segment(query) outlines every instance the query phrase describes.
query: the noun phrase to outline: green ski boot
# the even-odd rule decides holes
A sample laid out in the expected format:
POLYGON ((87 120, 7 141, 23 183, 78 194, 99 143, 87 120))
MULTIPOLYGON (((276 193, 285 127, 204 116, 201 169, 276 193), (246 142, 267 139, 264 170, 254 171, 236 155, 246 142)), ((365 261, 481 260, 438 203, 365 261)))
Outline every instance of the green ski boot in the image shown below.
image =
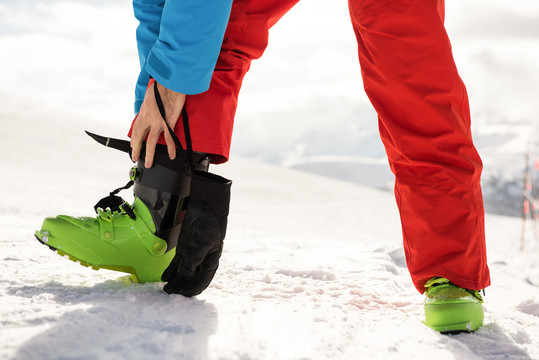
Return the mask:
POLYGON ((484 316, 482 303, 483 299, 478 291, 460 288, 452 283, 446 278, 434 277, 425 284, 425 324, 431 328, 444 334, 451 334, 476 331, 483 323, 484 316))
MULTIPOLYGON (((35 235, 39 241, 62 255, 68 255, 70 259, 95 269, 109 269, 133 274, 139 282, 159 282, 164 271, 168 267, 175 255, 174 249, 177 244, 184 212, 185 199, 189 196, 192 170, 208 171, 209 157, 205 154, 191 154, 195 159, 188 160, 184 150, 178 149, 178 156, 173 160, 169 159, 165 146, 157 145, 153 168, 145 169, 143 157, 131 171, 130 175, 131 181, 125 186, 115 190, 97 203, 94 208, 99 216, 81 218, 62 215, 46 218, 40 230, 36 231, 35 235), (120 190, 128 188, 134 184, 134 203, 130 205, 117 195, 120 190)), ((129 142, 88 133, 95 140, 105 145, 126 152, 130 151, 129 142)))
POLYGON ((105 209, 98 208, 98 217, 82 217, 78 218, 64 215, 46 218, 43 223, 41 229, 35 232, 37 239, 62 255, 67 255, 72 261, 79 261, 81 265, 91 267, 96 270, 101 268, 133 274, 138 282, 145 282, 160 281, 161 274, 166 268, 174 256, 174 251, 167 251, 167 245, 166 241, 154 235, 156 228, 150 212, 141 199, 135 198, 132 206, 125 202, 119 210, 105 209))

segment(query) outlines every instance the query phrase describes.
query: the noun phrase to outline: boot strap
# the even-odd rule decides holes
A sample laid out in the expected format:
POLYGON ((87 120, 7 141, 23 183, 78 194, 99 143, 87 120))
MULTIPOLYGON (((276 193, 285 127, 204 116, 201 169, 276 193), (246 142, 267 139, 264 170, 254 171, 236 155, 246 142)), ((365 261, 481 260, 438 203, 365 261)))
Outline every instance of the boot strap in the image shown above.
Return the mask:
MULTIPOLYGON (((204 155, 202 158, 200 164, 195 164, 193 154, 188 115, 184 105, 181 115, 184 129, 184 134, 186 141, 186 149, 184 149, 179 139, 172 128, 168 124, 166 121, 166 115, 163 103, 155 82, 154 84, 154 94, 157 106, 163 120, 177 148, 181 152, 187 152, 187 159, 191 169, 197 169, 195 168, 202 166, 207 168, 209 164, 203 163, 205 162, 204 155)), ((132 151, 129 141, 101 136, 87 131, 85 131, 88 135, 101 144, 107 147, 109 147, 128 153, 130 156, 132 151)), ((145 153, 145 143, 143 143, 143 147, 141 153, 145 153)))
MULTIPOLYGON (((154 82, 154 95, 158 109, 173 140, 177 148, 183 149, 180 141, 174 131, 169 125, 166 121, 166 115, 163 103, 161 97, 157 88, 157 82, 154 82)), ((187 154, 189 162, 192 168, 194 168, 193 153, 192 147, 192 143, 189 126, 188 116, 184 105, 182 109, 181 115, 183 122, 185 139, 186 139, 187 154)))
POLYGON ((94 206, 95 213, 99 213, 98 209, 105 209, 109 208, 113 212, 123 212, 130 216, 133 219, 137 219, 133 211, 130 207, 121 197, 116 195, 116 194, 122 190, 130 188, 135 183, 132 179, 124 186, 116 189, 109 193, 109 195, 99 200, 94 206))

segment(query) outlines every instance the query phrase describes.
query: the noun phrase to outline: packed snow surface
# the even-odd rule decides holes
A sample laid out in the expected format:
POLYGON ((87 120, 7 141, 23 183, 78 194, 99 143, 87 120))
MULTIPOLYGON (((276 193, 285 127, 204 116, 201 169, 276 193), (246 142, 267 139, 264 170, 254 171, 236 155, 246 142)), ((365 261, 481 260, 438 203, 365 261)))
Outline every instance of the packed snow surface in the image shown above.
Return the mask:
MULTIPOLYGON (((266 56, 254 63, 252 73, 247 76, 238 113, 232 161, 211 170, 234 180, 228 232, 219 271, 209 289, 192 299, 162 293, 162 283, 133 284, 122 273, 88 269, 50 251, 32 237, 46 216, 61 214, 91 216, 95 202, 126 182, 131 163, 124 153, 100 146, 84 134, 85 129, 106 135, 124 138, 132 112, 132 91, 138 66, 133 32, 136 25, 127 0, 93 1, 23 0, 14 2, 0 1, 0 73, 4 85, 0 91, 0 201, 0 359, 297 359, 539 359, 539 248, 532 223, 526 224, 524 251, 520 251, 522 223, 519 219, 486 214, 488 256, 493 285, 486 289, 485 325, 474 334, 443 336, 422 324, 422 297, 411 284, 402 249, 399 219, 392 193, 375 189, 392 187, 376 132, 376 117, 362 91, 352 31, 346 16, 346 2, 303 1, 274 28, 266 56), (359 185, 257 162, 252 158, 318 173, 352 179, 366 172, 359 185), (356 171, 339 165, 357 164, 356 171)), ((487 173, 517 169, 527 141, 537 135, 538 25, 539 7, 535 0, 517 0, 510 3, 501 0, 447 1, 448 29, 454 40, 455 57, 470 92, 476 135, 487 173)))
POLYGON ((131 164, 126 154, 100 146, 84 134, 80 124, 61 114, 7 104, 0 112, 0 118, 10 136, 0 143, 2 160, 0 229, 0 357, 6 359, 137 359, 160 358, 202 359, 399 359, 417 358, 422 354, 439 359, 539 359, 539 268, 536 249, 530 241, 525 252, 519 252, 521 223, 516 219, 491 215, 487 217, 488 247, 493 286, 487 289, 485 326, 473 335, 442 336, 422 324, 422 296, 417 293, 409 278, 402 249, 398 215, 391 194, 370 188, 260 163, 237 157, 226 166, 213 168, 234 181, 229 228, 220 269, 213 283, 203 294, 191 299, 163 293, 161 283, 131 284, 119 273, 103 270, 93 271, 58 255, 36 241, 32 234, 45 216, 60 214, 91 215, 94 202, 114 188, 124 184, 131 164))

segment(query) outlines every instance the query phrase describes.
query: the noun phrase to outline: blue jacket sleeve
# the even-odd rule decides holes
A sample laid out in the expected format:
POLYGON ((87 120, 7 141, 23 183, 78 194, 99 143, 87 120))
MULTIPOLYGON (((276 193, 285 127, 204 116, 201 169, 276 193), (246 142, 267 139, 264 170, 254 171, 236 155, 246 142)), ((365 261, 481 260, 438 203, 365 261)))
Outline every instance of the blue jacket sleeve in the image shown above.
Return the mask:
POLYGON ((135 90, 135 113, 138 113, 145 95, 146 89, 149 79, 149 75, 144 68, 149 54, 159 35, 162 14, 165 0, 133 0, 133 8, 135 16, 139 22, 136 32, 137 48, 139 56, 139 61, 141 70, 137 82, 135 90))
POLYGON ((158 39, 150 51, 145 66, 145 70, 162 85, 174 91, 186 94, 196 94, 206 91, 209 87, 214 68, 218 57, 231 10, 232 0, 167 0, 164 5, 158 39))

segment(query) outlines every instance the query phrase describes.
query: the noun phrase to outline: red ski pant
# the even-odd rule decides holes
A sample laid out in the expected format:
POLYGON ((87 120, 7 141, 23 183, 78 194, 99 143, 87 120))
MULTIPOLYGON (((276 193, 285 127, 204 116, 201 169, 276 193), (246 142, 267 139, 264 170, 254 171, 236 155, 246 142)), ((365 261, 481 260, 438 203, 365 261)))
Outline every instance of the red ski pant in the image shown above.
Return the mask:
MULTIPOLYGON (((407 264, 415 286, 422 293, 425 282, 433 276, 445 277, 461 287, 477 290, 487 287, 490 283, 486 254, 484 228, 484 214, 480 183, 482 164, 471 139, 469 106, 465 87, 457 72, 451 50, 451 46, 444 27, 444 0, 349 0, 350 15, 358 44, 358 51, 365 90, 378 115, 380 134, 385 147, 391 168, 396 177, 395 194, 401 218, 407 264)), ((212 161, 219 163, 228 160, 234 117, 241 84, 252 60, 261 57, 267 45, 268 31, 298 0, 235 0, 222 47, 209 90, 204 93, 187 97, 186 108, 189 115, 194 150, 215 154, 212 161)), ((178 121, 175 131, 182 140, 183 134, 182 121, 178 121)))

